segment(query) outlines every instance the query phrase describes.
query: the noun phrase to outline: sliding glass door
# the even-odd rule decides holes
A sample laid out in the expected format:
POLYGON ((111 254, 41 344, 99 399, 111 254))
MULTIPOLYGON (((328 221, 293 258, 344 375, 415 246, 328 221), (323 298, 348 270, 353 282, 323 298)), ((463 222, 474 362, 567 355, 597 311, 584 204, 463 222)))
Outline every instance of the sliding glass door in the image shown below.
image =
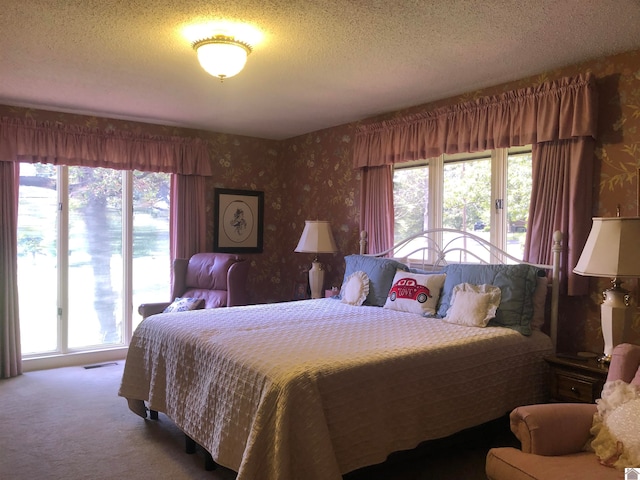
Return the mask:
POLYGON ((21 345, 23 354, 54 352, 58 350, 59 326, 57 320, 58 271, 57 262, 58 238, 58 216, 57 179, 56 171, 53 166, 21 164, 20 171, 18 233, 18 279, 19 305, 21 321, 21 345))
POLYGON ((133 308, 132 329, 134 330, 142 319, 136 310, 141 303, 162 302, 170 301, 170 297, 169 220, 170 191, 168 174, 163 174, 140 172, 134 172, 132 183, 133 222, 132 229, 132 254, 133 260, 132 275, 132 304, 133 308))
POLYGON ((19 225, 18 229, 19 255, 18 269, 22 349, 25 356, 47 353, 66 353, 92 350, 125 344, 138 319, 133 313, 133 292, 148 292, 150 296, 143 301, 152 301, 161 295, 154 290, 162 290, 164 300, 168 300, 169 266, 168 216, 169 200, 169 174, 125 172, 99 168, 22 164, 20 178, 19 225), (158 267, 151 273, 145 259, 151 254, 158 267), (146 270, 146 274, 136 274, 137 269, 146 270))

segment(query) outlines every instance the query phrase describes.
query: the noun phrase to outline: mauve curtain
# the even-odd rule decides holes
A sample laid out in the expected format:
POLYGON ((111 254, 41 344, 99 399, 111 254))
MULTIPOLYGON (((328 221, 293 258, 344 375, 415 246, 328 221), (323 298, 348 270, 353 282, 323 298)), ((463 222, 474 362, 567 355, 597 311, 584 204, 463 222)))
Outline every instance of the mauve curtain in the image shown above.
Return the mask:
POLYGON ((36 162, 74 166, 102 167, 123 170, 134 170, 208 176, 212 174, 206 141, 193 138, 138 135, 124 131, 104 131, 80 126, 46 122, 37 122, 31 119, 10 118, 4 117, 0 121, 0 161, 36 162))
POLYGON ((449 154, 478 151, 588 136, 595 137, 597 118, 596 86, 591 73, 574 77, 568 77, 536 86, 504 93, 393 120, 360 126, 356 135, 354 145, 354 167, 359 168, 393 164, 406 161, 431 158, 445 153, 449 154))
MULTIPOLYGON (((591 184, 579 183, 591 178, 594 142, 597 123, 597 96, 595 80, 591 72, 497 95, 389 121, 360 126, 354 141, 354 167, 362 169, 433 157, 446 153, 451 154, 530 144, 534 145, 534 157, 540 155, 534 164, 542 162, 553 172, 542 177, 542 169, 533 167, 534 185, 525 258, 534 263, 548 263, 551 253, 536 247, 552 237, 547 232, 562 229, 566 251, 572 255, 564 255, 562 261, 561 289, 572 295, 586 294, 586 282, 572 274, 574 253, 581 250, 586 239, 591 211, 591 184), (555 190, 545 189, 550 175, 562 176, 562 183, 555 186, 555 190), (562 158, 569 162, 572 175, 562 175, 561 171, 566 168, 562 158), (540 205, 555 204, 552 214, 546 206, 538 209, 540 205), (569 192, 558 202, 558 191, 569 192)), ((382 238, 392 231, 393 216, 377 218, 376 223, 368 226, 369 234, 382 238)), ((368 192, 368 200, 380 198, 386 203, 385 192, 381 190, 379 198, 375 193, 376 185, 364 185, 372 177, 362 175, 362 189, 368 192)), ((371 212, 379 211, 379 206, 366 204, 360 218, 375 218, 371 212)))
POLYGON ((374 253, 385 251, 393 245, 394 236, 393 174, 392 165, 384 165, 376 167, 366 167, 362 169, 360 209, 360 224, 362 229, 367 232, 367 252, 374 253), (389 219, 393 220, 383 228, 376 228, 380 223, 380 219, 389 219))
POLYGON ((13 376, 21 373, 21 362, 17 286, 17 217, 19 174, 19 162, 42 163, 73 166, 101 167, 123 170, 134 170, 171 173, 182 179, 172 183, 171 213, 188 213, 184 219, 170 219, 171 253, 186 251, 204 246, 206 219, 202 213, 206 199, 204 177, 212 175, 207 142, 196 138, 170 137, 137 134, 111 130, 105 131, 74 125, 46 122, 37 122, 32 119, 11 118, 3 117, 0 121, 0 184, 1 189, 0 260, 2 280, 0 295, 2 317, 0 317, 0 358, 3 376, 13 376))
POLYGON ((205 199, 206 195, 205 177, 199 176, 176 175, 171 175, 171 191, 170 242, 171 258, 189 258, 195 253, 208 251, 206 237, 207 212, 205 199))
POLYGON ((19 325, 19 307, 17 287, 17 231, 18 197, 19 164, 12 162, 0 162, 0 378, 6 378, 16 376, 22 373, 21 352, 19 325))
POLYGON ((564 272, 569 273, 562 276, 562 290, 571 295, 583 295, 588 293, 588 277, 573 274, 572 269, 577 263, 591 226, 591 215, 593 175, 593 160, 595 141, 592 137, 581 137, 567 140, 561 140, 533 145, 532 158, 533 167, 532 192, 529 214, 528 231, 534 232, 526 237, 524 260, 534 263, 552 263, 553 231, 558 230, 563 231, 563 256, 561 265, 564 272))

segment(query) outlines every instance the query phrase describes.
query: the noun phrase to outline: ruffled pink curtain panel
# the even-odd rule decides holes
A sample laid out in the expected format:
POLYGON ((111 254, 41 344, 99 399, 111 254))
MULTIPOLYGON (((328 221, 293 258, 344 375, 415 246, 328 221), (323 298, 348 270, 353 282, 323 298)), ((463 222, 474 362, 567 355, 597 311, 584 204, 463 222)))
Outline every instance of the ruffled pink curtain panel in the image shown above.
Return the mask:
MULTIPOLYGON (((543 236, 551 237, 547 232, 559 229, 563 231, 565 250, 571 254, 563 256, 561 289, 572 295, 585 294, 587 290, 586 282, 573 274, 572 269, 586 239, 591 213, 591 190, 593 151, 597 125, 597 92, 593 74, 587 73, 497 95, 400 118, 359 127, 354 142, 354 167, 363 169, 434 157, 445 153, 451 154, 530 144, 534 145, 534 187, 529 222, 526 258, 530 262, 551 263, 551 251, 539 249, 543 236), (550 178, 557 174, 559 183, 549 189, 550 178), (562 176, 562 171, 568 168, 572 173, 562 176), (546 168, 536 168, 536 163, 543 163, 546 168)), ((382 190, 376 195, 376 185, 363 185, 373 177, 362 175, 363 191, 367 191, 367 203, 361 217, 365 222, 361 227, 371 233, 380 230, 392 233, 393 217, 375 217, 374 212, 381 210, 375 203, 377 198, 386 203, 386 191, 382 190)), ((385 238, 386 233, 373 233, 378 238, 385 238)))
POLYGON ((171 253, 179 252, 194 253, 206 249, 205 177, 212 175, 207 142, 196 138, 150 136, 117 131, 102 131, 79 126, 45 122, 39 123, 31 119, 7 118, 0 119, 0 285, 0 378, 21 374, 21 364, 17 280, 17 210, 18 206, 19 162, 39 163, 172 173, 171 215, 181 215, 181 219, 171 218, 171 253))
POLYGON ((124 131, 102 131, 79 126, 45 122, 40 123, 30 119, 11 118, 3 117, 0 121, 0 161, 38 162, 74 166, 103 167, 122 170, 134 170, 208 176, 212 175, 207 146, 207 142, 194 138, 170 137, 139 135, 124 131))
POLYGON ((356 135, 354 145, 354 167, 358 168, 384 165, 435 157, 444 153, 451 154, 539 143, 577 137, 591 136, 595 138, 597 105, 596 87, 592 74, 586 74, 575 77, 569 77, 532 87, 483 98, 398 119, 360 126, 356 135))

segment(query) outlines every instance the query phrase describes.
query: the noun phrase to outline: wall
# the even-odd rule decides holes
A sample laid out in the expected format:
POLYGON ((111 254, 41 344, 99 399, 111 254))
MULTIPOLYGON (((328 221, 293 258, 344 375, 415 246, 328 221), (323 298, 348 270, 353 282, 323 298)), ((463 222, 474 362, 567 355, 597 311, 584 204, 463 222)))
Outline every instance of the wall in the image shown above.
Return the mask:
POLYGON ((290 296, 289 288, 281 285, 281 266, 283 253, 280 226, 283 221, 281 212, 273 206, 273 199, 282 189, 282 179, 285 175, 286 166, 279 158, 279 142, 248 137, 113 119, 7 106, 0 105, 0 116, 30 118, 42 122, 56 122, 106 130, 113 129, 151 135, 198 137, 208 140, 213 174, 208 180, 207 210, 208 214, 208 243, 213 249, 213 215, 214 191, 215 187, 265 191, 265 220, 264 253, 250 255, 252 263, 251 274, 249 278, 252 301, 259 302, 279 300, 290 296))
MULTIPOLYGON (((398 117, 541 83, 547 81, 590 71, 596 76, 599 96, 599 131, 594 162, 594 185, 585 187, 594 189, 593 216, 615 216, 619 205, 622 216, 636 216, 638 206, 638 170, 640 166, 640 50, 586 62, 497 86, 367 119, 364 123, 398 117)), ((356 251, 358 239, 359 179, 351 170, 351 148, 357 123, 305 135, 286 141, 282 154, 291 169, 291 178, 296 179, 291 189, 295 204, 287 218, 291 218, 290 231, 300 230, 305 216, 312 218, 317 215, 332 222, 335 234, 340 243, 341 255, 321 260, 329 263, 327 285, 339 284, 343 270, 342 255, 356 251), (321 164, 322 171, 314 170, 321 164)), ((563 351, 591 351, 601 353, 603 344, 600 328, 600 314, 601 292, 610 285, 608 279, 591 278, 589 297, 562 297, 559 322, 559 349, 563 351)), ((640 314, 634 304, 633 319, 629 340, 640 344, 640 314)), ((640 290, 637 280, 629 280, 623 285, 631 291, 634 299, 640 299, 640 290)), ((304 268, 300 261, 292 259, 294 265, 287 270, 295 272, 304 268)))
MULTIPOLYGON (((261 139, 84 116, 0 106, 0 116, 18 116, 105 128, 114 128, 166 135, 201 136, 209 141, 214 174, 209 185, 208 206, 211 210, 209 230, 212 239, 213 189, 219 187, 265 191, 265 232, 264 253, 251 255, 252 267, 249 281, 254 302, 281 301, 292 297, 294 280, 305 277, 313 256, 293 252, 307 218, 330 220, 340 253, 319 256, 326 267, 325 286, 340 285, 344 268, 343 255, 357 252, 359 235, 359 174, 351 168, 352 148, 357 122, 311 133, 280 142, 261 139)), ((594 189, 593 216, 614 216, 619 204, 623 216, 636 216, 638 169, 640 165, 640 50, 582 63, 501 85, 367 119, 366 122, 401 116, 536 84, 561 77, 591 71, 596 76, 599 93, 599 133, 594 164, 594 185, 584 187, 594 189)), ((589 298, 562 298, 559 324, 559 347, 565 351, 585 350, 597 352, 602 351, 602 338, 599 329, 599 307, 601 292, 608 284, 607 279, 591 279, 589 298)), ((630 340, 640 344, 640 315, 635 307, 630 340)), ((636 298, 640 298, 637 280, 624 282, 636 298)))

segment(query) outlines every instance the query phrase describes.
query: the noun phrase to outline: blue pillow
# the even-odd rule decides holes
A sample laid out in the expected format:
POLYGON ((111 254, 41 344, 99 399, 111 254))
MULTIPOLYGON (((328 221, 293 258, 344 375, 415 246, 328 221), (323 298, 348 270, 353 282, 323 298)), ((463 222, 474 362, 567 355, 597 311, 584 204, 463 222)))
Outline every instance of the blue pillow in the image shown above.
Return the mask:
POLYGON ((501 300, 494 319, 489 322, 489 326, 500 326, 513 329, 524 335, 530 335, 532 330, 530 325, 533 315, 533 295, 537 282, 538 268, 525 264, 503 265, 458 264, 453 264, 443 267, 446 276, 437 317, 444 318, 449 308, 453 287, 461 283, 468 283, 477 285, 486 284, 493 285, 501 289, 501 300))
POLYGON ((362 271, 366 273, 369 278, 369 292, 363 305, 379 306, 380 307, 384 306, 396 272, 399 268, 404 271, 409 271, 407 266, 393 259, 364 256, 354 254, 345 257, 345 273, 343 282, 353 273, 357 271, 362 271))

